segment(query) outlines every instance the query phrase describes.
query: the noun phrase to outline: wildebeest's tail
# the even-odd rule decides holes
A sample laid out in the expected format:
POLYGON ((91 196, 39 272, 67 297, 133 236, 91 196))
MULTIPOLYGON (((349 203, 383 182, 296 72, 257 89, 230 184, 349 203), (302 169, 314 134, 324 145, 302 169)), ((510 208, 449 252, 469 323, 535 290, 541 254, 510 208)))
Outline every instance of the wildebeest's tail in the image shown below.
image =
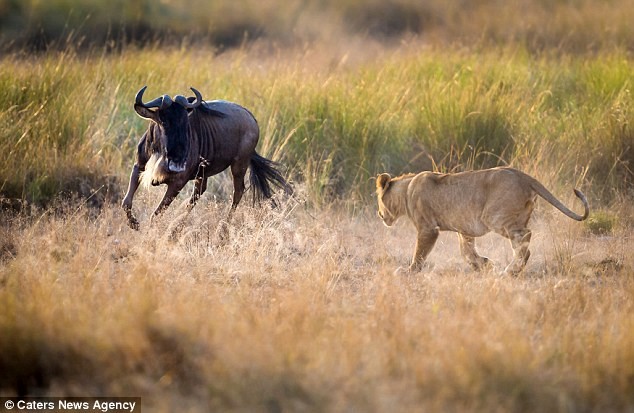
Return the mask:
POLYGON ((293 192, 292 188, 284 178, 278 169, 280 165, 273 161, 263 157, 254 152, 250 161, 251 170, 250 177, 251 186, 253 187, 253 200, 255 204, 265 198, 271 198, 273 194, 273 190, 272 185, 279 188, 283 189, 286 194, 291 195, 293 192))

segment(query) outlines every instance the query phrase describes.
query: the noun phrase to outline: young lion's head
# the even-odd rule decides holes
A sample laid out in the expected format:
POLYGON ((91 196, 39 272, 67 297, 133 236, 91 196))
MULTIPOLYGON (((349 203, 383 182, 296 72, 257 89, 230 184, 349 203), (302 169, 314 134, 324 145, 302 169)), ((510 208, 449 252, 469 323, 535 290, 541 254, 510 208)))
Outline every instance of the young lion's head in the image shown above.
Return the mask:
POLYGON ((410 182, 415 175, 413 174, 407 174, 394 178, 386 173, 381 173, 376 179, 376 191, 378 202, 378 214, 386 226, 392 226, 396 221, 400 217, 407 213, 407 189, 410 182))
POLYGON ((392 226, 399 216, 395 211, 394 199, 396 196, 390 190, 391 176, 386 173, 381 173, 376 180, 376 191, 378 202, 378 214, 386 226, 392 226))

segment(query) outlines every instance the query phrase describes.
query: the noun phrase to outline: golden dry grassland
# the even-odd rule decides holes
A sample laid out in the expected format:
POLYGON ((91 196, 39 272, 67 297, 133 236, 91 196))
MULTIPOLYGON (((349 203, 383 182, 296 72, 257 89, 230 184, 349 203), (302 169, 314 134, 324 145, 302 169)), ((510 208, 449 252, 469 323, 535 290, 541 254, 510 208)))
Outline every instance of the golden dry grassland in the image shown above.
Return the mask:
MULTIPOLYGON (((498 236, 482 237, 479 248, 497 263, 495 272, 474 273, 460 260, 455 234, 443 234, 429 258, 434 268, 411 276, 394 275, 394 268, 408 263, 414 239, 413 225, 404 222, 388 230, 369 209, 352 215, 330 208, 310 212, 292 200, 277 209, 241 207, 230 228, 230 239, 224 246, 217 240, 216 227, 225 218, 226 203, 201 203, 183 222, 178 208, 140 232, 129 231, 119 210, 109 206, 96 215, 84 207, 45 211, 35 218, 17 218, 3 236, 11 240, 12 250, 4 252, 0 275, 1 384, 5 395, 25 388, 31 394, 66 395, 141 395, 147 411, 234 411, 238 412, 313 411, 627 411, 634 404, 634 286, 631 229, 597 237, 549 207, 540 208, 534 220, 533 254, 526 271, 518 277, 503 277, 498 274, 511 257, 511 248, 498 236), (186 228, 175 241, 168 240, 165 228, 176 219, 186 228)), ((148 214, 158 197, 147 193, 140 198, 141 210, 148 214)))

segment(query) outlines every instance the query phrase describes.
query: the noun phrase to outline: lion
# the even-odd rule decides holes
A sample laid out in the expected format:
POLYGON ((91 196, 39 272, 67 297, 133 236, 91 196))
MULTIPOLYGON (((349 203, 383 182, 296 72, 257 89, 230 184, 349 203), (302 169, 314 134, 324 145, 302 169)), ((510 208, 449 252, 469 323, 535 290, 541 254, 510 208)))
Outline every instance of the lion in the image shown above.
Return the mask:
POLYGON ((574 189, 574 193, 582 201, 585 211, 581 217, 566 207, 538 181, 525 173, 510 167, 498 167, 489 169, 456 173, 422 172, 418 174, 409 174, 393 178, 387 173, 380 174, 376 179, 376 190, 378 201, 378 215, 389 228, 400 217, 406 214, 417 228, 417 240, 409 272, 420 271, 438 236, 440 231, 452 231, 458 233, 461 254, 473 269, 478 270, 491 266, 489 259, 478 254, 475 247, 475 238, 493 231, 509 239, 513 250, 513 258, 503 273, 517 275, 523 270, 530 255, 529 246, 531 232, 527 227, 538 195, 569 217, 578 221, 584 221, 589 215, 589 207, 586 197, 581 191, 574 189))

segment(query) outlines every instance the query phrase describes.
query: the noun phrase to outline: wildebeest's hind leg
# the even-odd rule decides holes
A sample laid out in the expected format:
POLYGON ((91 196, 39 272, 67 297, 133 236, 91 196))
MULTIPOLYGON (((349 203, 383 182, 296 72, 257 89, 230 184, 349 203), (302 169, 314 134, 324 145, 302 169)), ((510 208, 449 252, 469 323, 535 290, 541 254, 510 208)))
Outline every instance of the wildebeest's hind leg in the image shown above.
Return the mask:
POLYGON ((138 188, 140 183, 140 175, 141 171, 139 166, 135 164, 132 170, 129 181, 128 189, 124 198, 122 202, 122 207, 126 213, 128 221, 128 224, 132 229, 137 230, 139 229, 139 223, 132 211, 132 204, 134 195, 138 188))
POLYGON ((234 190, 231 209, 228 214, 226 221, 222 221, 219 226, 217 231, 218 237, 221 243, 225 243, 229 237, 229 233, 228 226, 231 221, 234 212, 241 200, 245 191, 245 187, 244 180, 249 163, 248 157, 246 161, 236 161, 231 166, 231 171, 233 180, 234 190))
POLYGON ((231 171, 233 179, 234 190, 232 203, 231 212, 237 207, 245 191, 245 187, 244 180, 249 163, 248 159, 245 161, 240 161, 234 162, 231 166, 231 171))

